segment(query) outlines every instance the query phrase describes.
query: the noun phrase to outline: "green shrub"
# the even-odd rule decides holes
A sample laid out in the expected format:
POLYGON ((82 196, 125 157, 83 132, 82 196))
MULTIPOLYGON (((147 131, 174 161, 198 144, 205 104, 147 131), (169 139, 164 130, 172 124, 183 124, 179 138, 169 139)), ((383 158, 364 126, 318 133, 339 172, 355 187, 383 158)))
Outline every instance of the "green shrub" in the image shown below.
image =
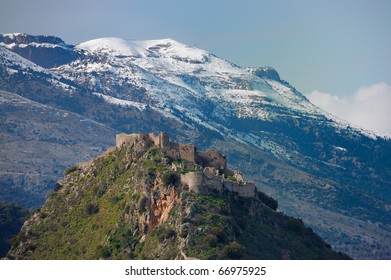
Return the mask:
POLYGON ((258 195, 259 199, 266 205, 275 211, 276 211, 278 207, 278 203, 277 200, 276 200, 262 192, 259 192, 258 195))
POLYGON ((286 226, 287 230, 295 232, 301 233, 305 232, 305 228, 303 223, 302 220, 290 217, 287 218, 286 226))
POLYGON ((57 182, 54 187, 54 192, 55 192, 59 191, 62 187, 62 185, 57 182))
POLYGON ((221 253, 221 259, 241 259, 243 256, 244 251, 244 247, 236 241, 234 241, 224 246, 221 253))
POLYGON ((95 214, 99 212, 99 208, 97 204, 92 203, 88 203, 85 208, 85 212, 89 215, 91 215, 95 214))
POLYGON ((180 179, 179 175, 172 171, 167 171, 169 172, 164 173, 162 177, 163 183, 167 186, 172 185, 170 186, 174 186, 178 184, 179 184, 180 179))
POLYGON ((156 229, 155 233, 158 238, 160 242, 163 242, 164 240, 172 238, 176 236, 176 231, 173 229, 169 227, 164 225, 164 226, 162 225, 156 229))
POLYGON ((75 166, 70 167, 65 170, 65 175, 69 175, 69 174, 74 172, 80 169, 78 167, 77 165, 73 165, 75 166))
POLYGON ((146 197, 142 197, 139 202, 139 212, 142 213, 146 212, 147 208, 148 198, 146 197))
POLYGON ((93 194, 99 198, 103 196, 106 193, 107 189, 107 184, 105 183, 101 183, 103 184, 99 184, 93 187, 93 194))
POLYGON ((26 236, 25 232, 21 231, 21 232, 11 238, 11 246, 14 247, 18 246, 21 243, 26 241, 27 240, 27 236, 26 236))
POLYGON ((159 155, 159 154, 161 151, 161 149, 156 147, 154 147, 150 149, 149 152, 150 155, 155 156, 159 155))
POLYGON ((98 245, 96 249, 96 258, 94 259, 100 259, 102 258, 106 259, 110 257, 111 257, 111 253, 109 248, 106 246, 98 245))
POLYGON ((216 226, 212 226, 211 229, 212 234, 216 237, 218 242, 221 243, 225 242, 226 237, 226 233, 223 227, 216 226))
POLYGON ((121 195, 117 195, 110 198, 110 203, 114 205, 115 204, 119 201, 123 199, 124 198, 124 194, 119 194, 121 195))
POLYGON ((139 193, 135 193, 132 195, 132 199, 136 201, 140 201, 139 200, 141 196, 141 194, 139 193))
POLYGON ((215 235, 211 234, 206 235, 203 239, 203 243, 207 245, 209 247, 216 247, 218 243, 218 239, 215 235))

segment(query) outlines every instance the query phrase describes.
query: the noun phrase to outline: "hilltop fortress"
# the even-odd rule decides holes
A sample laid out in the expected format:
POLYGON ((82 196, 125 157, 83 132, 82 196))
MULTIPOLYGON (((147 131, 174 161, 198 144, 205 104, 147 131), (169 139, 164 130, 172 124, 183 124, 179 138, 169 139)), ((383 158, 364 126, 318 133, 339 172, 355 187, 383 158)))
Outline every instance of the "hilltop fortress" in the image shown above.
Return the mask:
POLYGON ((123 145, 130 144, 142 139, 146 142, 151 142, 152 145, 165 151, 168 157, 178 160, 182 160, 180 164, 172 164, 171 168, 175 171, 188 170, 193 170, 180 175, 180 180, 182 185, 187 186, 190 191, 202 194, 210 194, 214 192, 222 193, 226 191, 233 192, 243 197, 254 197, 257 192, 254 182, 245 182, 241 173, 230 171, 227 167, 227 161, 225 156, 214 150, 210 150, 202 152, 198 152, 193 144, 179 144, 171 141, 166 133, 162 132, 156 136, 152 133, 146 134, 116 134, 116 147, 119 148, 123 145))

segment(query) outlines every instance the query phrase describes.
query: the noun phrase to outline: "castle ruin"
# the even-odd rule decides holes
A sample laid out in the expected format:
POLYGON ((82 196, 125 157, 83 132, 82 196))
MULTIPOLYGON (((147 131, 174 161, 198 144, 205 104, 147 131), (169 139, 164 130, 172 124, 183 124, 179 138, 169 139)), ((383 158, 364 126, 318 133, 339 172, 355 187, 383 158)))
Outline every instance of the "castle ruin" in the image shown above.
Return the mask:
POLYGON ((195 170, 181 174, 180 180, 181 184, 188 187, 189 191, 206 195, 214 192, 221 193, 226 191, 235 193, 243 197, 254 197, 256 193, 256 185, 252 182, 245 182, 241 173, 228 170, 226 157, 215 150, 210 150, 202 152, 198 152, 193 144, 179 144, 171 141, 166 133, 162 132, 156 136, 152 133, 146 134, 116 134, 116 147, 119 148, 126 144, 133 143, 138 139, 143 139, 145 143, 149 142, 156 147, 162 149, 166 152, 168 157, 183 161, 179 164, 172 164, 172 171, 179 171, 189 169, 195 170))

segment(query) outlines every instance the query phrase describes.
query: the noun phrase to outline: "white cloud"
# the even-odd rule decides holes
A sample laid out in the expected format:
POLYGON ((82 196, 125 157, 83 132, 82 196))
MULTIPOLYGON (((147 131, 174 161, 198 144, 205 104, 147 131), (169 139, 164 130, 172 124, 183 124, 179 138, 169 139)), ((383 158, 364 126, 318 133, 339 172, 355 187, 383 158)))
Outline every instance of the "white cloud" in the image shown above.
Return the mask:
POLYGON ((323 93, 318 91, 314 91, 306 96, 314 104, 326 111, 331 113, 336 116, 349 122, 370 130, 391 133, 391 86, 385 83, 379 83, 366 87, 360 87, 352 96, 346 97, 341 97, 327 93, 323 93))

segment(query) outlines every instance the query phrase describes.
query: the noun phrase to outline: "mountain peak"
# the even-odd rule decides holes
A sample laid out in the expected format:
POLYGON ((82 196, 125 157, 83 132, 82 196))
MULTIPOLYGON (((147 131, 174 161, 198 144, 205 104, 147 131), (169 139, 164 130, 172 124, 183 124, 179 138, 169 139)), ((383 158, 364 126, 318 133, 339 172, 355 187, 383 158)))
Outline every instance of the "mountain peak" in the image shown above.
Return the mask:
POLYGON ((106 38, 103 38, 91 40, 80 44, 76 47, 79 49, 95 52, 108 53, 121 56, 140 57, 151 57, 172 58, 183 62, 196 63, 202 63, 207 60, 208 52, 186 45, 169 38, 165 39, 149 40, 145 40, 141 41, 137 40, 129 40, 113 37, 106 38))
POLYGON ((149 40, 128 40, 123 38, 117 37, 103 37, 105 38, 100 38, 87 41, 82 43, 78 45, 78 48, 85 49, 92 51, 99 49, 108 49, 119 52, 124 54, 131 49, 138 48, 147 50, 154 47, 158 46, 173 47, 173 46, 180 47, 186 47, 191 48, 183 44, 170 38, 163 39, 149 40))

